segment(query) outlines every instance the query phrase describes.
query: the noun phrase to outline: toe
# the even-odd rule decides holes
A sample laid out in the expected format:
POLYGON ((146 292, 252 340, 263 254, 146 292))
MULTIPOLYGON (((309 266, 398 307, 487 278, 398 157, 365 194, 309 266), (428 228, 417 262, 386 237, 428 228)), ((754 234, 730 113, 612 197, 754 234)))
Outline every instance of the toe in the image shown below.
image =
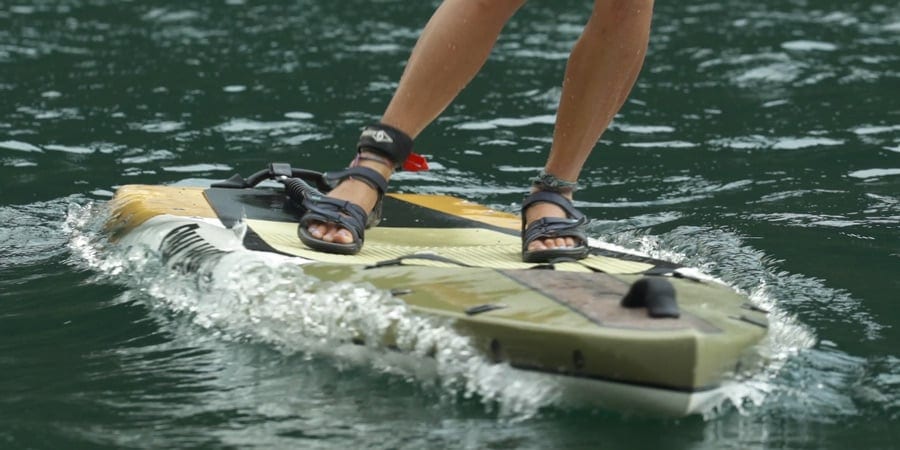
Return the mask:
POLYGON ((555 239, 549 238, 548 239, 544 239, 541 241, 544 248, 549 249, 555 249, 556 247, 555 243, 555 239))
POLYGON ((547 250, 547 248, 541 240, 534 240, 529 244, 528 249, 530 251, 536 251, 547 250))
POLYGON ((334 242, 336 242, 344 244, 348 244, 353 242, 353 236, 348 230, 343 228, 338 228, 333 234, 333 238, 334 242))
POLYGON ((316 223, 309 226, 307 229, 311 236, 322 241, 346 244, 353 242, 353 236, 350 231, 332 223, 316 223))
POLYGON ((327 226, 323 226, 324 230, 320 239, 327 242, 333 242, 334 238, 334 228, 326 225, 327 226))
POLYGON ((315 223, 308 226, 307 230, 311 236, 317 239, 322 239, 324 234, 325 230, 324 226, 320 223, 315 223))

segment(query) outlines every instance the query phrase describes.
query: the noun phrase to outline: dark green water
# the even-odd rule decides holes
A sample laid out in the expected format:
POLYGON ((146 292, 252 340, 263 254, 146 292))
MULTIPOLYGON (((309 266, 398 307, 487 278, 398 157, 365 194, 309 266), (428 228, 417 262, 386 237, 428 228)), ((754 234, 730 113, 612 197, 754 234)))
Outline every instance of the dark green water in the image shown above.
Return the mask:
MULTIPOLYGON (((152 269, 153 259, 116 263, 97 239, 103 205, 118 185, 216 179, 257 170, 273 159, 333 170, 349 158, 359 127, 378 118, 434 2, 293 1, 139 2, 72 0, 0 4, 0 448, 176 448, 896 448, 900 433, 900 293, 900 5, 891 1, 752 1, 659 3, 646 67, 630 100, 588 163, 579 205, 593 219, 593 236, 700 267, 774 309, 772 336, 761 351, 772 356, 772 366, 753 379, 734 383, 735 400, 706 416, 667 421, 554 404, 530 380, 491 380, 489 371, 416 377, 383 361, 327 349, 287 325, 220 307, 214 290, 152 269)), ((457 194, 513 212, 527 180, 543 162, 566 55, 589 12, 590 2, 532 0, 508 26, 486 69, 416 144, 436 168, 426 174, 401 174, 392 185, 403 191, 457 194)), ((240 276, 230 294, 290 281, 271 271, 240 276)), ((364 294, 311 290, 322 302, 364 294)))

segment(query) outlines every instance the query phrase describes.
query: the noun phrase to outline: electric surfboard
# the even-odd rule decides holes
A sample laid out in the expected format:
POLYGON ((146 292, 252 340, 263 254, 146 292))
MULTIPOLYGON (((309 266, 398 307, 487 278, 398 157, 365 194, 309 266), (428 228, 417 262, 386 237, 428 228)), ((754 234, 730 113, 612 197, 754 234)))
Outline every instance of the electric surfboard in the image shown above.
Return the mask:
MULTIPOLYGON (((521 262, 520 218, 449 195, 386 194, 380 226, 365 231, 365 245, 357 255, 322 253, 306 247, 296 235, 301 212, 276 183, 259 183, 263 179, 284 178, 270 168, 245 180, 238 176, 211 186, 124 185, 114 195, 108 227, 113 241, 132 235, 156 236, 145 243, 186 270, 209 255, 242 249, 284 255, 302 266, 304 273, 323 280, 367 284, 389 292, 414 313, 447 320, 490 360, 524 371, 540 372, 560 379, 581 399, 611 408, 680 416, 699 412, 722 400, 721 384, 740 372, 754 346, 765 337, 768 325, 766 312, 754 306, 745 295, 691 269, 592 240, 588 258, 538 264, 521 262), (236 245, 234 227, 244 228, 236 245)), ((390 347, 392 335, 381 337, 390 347)))

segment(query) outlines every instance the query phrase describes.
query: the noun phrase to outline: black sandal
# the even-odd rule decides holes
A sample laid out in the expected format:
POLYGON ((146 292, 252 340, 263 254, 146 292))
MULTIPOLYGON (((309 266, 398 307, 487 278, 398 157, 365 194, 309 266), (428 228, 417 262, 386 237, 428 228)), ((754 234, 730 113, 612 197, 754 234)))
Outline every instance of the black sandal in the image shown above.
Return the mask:
POLYGON ((587 218, 572 205, 571 201, 558 192, 546 190, 539 190, 525 197, 521 208, 522 222, 522 258, 524 262, 535 263, 544 263, 559 259, 565 259, 576 260, 585 258, 590 250, 587 244, 586 228, 587 218), (525 212, 530 206, 542 202, 557 205, 565 211, 567 218, 545 217, 534 221, 526 227, 525 212), (554 238, 556 237, 572 237, 579 241, 578 245, 571 247, 529 251, 528 248, 529 244, 538 239, 554 238))
MULTIPOLYGON (((383 197, 387 189, 388 182, 380 173, 367 167, 354 166, 342 171, 324 174, 326 178, 333 187, 349 177, 364 182, 378 191, 378 199, 371 213, 366 213, 363 208, 348 201, 331 198, 313 190, 304 193, 301 206, 305 211, 299 222, 298 235, 301 241, 311 249, 330 253, 347 254, 356 254, 362 249, 365 229, 376 226, 380 222, 383 197), (311 235, 307 229, 312 222, 333 223, 349 231, 353 237, 353 242, 345 244, 325 241, 311 235)), ((401 130, 382 124, 378 124, 364 128, 357 146, 357 160, 371 160, 391 164, 394 170, 400 169, 412 152, 413 140, 401 130), (365 156, 362 151, 370 152, 386 158, 386 160, 365 156)))

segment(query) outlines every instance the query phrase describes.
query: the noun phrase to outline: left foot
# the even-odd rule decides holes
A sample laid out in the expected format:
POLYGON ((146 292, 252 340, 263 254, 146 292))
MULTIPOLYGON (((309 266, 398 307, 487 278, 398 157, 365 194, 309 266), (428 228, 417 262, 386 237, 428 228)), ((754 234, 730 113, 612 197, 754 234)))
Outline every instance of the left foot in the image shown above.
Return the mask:
MULTIPOLYGON (((349 201, 361 207, 367 214, 371 213, 379 198, 378 191, 368 184, 359 180, 349 178, 344 180, 327 194, 328 197, 349 201)), ((345 228, 336 223, 313 221, 309 225, 307 231, 313 237, 329 243, 349 244, 353 242, 353 235, 345 228)), ((392 173, 392 165, 386 161, 381 162, 369 160, 362 160, 355 163, 359 166, 370 168, 380 173, 388 181, 392 173)), ((380 158, 364 150, 363 155, 369 158, 380 158)))

